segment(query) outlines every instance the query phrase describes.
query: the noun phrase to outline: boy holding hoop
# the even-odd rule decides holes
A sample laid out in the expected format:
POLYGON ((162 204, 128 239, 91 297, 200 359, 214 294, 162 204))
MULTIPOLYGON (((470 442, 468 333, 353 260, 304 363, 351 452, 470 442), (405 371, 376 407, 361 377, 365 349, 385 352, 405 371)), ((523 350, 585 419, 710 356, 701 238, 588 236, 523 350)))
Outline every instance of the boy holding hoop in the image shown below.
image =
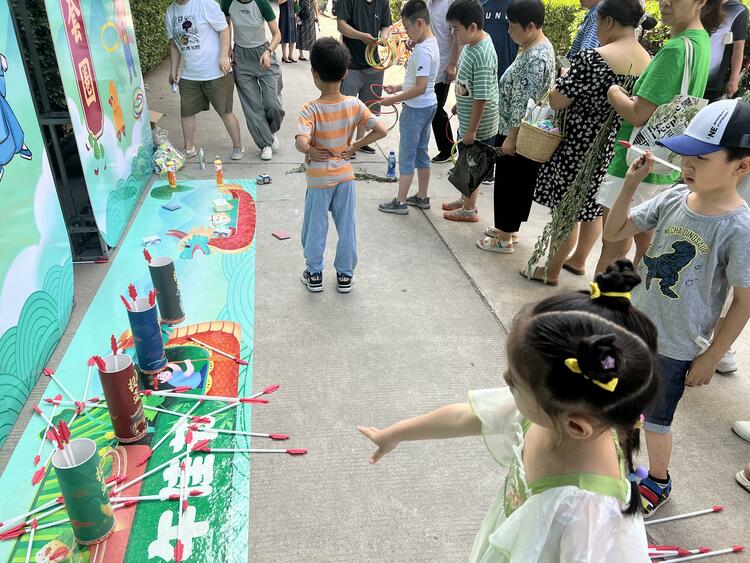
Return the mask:
POLYGON ((427 193, 430 175, 430 158, 428 152, 432 120, 437 108, 437 98, 434 87, 440 63, 440 54, 437 41, 431 30, 430 23, 430 15, 424 0, 408 0, 401 9, 402 21, 410 40, 414 42, 415 46, 406 66, 406 73, 403 85, 397 86, 385 86, 384 90, 389 94, 396 94, 380 100, 382 106, 390 106, 403 101, 403 107, 399 122, 400 139, 399 146, 399 171, 400 177, 398 194, 394 199, 379 205, 379 210, 387 213, 408 214, 408 204, 428 210, 430 203, 427 193), (416 167, 418 178, 418 193, 414 196, 407 198, 416 167))

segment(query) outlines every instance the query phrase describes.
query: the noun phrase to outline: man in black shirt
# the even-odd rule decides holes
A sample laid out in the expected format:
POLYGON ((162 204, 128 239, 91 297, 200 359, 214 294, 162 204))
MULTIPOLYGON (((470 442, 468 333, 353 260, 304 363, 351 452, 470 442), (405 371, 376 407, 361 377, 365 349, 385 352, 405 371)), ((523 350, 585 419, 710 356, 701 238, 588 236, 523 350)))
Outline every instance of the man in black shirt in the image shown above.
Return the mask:
MULTIPOLYGON (((385 39, 390 35, 390 27, 392 23, 388 0, 338 0, 336 4, 337 28, 343 37, 343 41, 349 50, 351 57, 347 75, 341 85, 342 95, 357 96, 362 102, 368 102, 376 97, 371 88, 373 84, 383 85, 384 71, 372 68, 366 61, 365 52, 367 46, 376 43, 378 36, 385 39)), ((374 154, 375 150, 366 144, 360 150, 365 153, 374 154)), ((379 104, 374 104, 369 108, 375 113, 379 112, 379 104)), ((364 130, 358 126, 357 140, 364 135, 364 130)), ((382 94, 380 88, 375 87, 374 91, 382 94)), ((375 60, 379 62, 376 51, 375 60)))

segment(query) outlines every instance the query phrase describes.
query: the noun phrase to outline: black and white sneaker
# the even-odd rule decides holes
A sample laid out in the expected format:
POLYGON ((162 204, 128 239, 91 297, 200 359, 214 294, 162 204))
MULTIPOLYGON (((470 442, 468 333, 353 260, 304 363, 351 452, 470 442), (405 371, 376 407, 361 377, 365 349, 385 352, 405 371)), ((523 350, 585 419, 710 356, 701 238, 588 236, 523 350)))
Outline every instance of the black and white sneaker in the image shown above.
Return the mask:
POLYGON ((301 280, 302 283, 307 286, 307 289, 311 292, 319 292, 323 291, 322 278, 322 273, 310 273, 309 271, 305 270, 302 275, 301 280))
POLYGON ((438 154, 433 157, 432 156, 431 162, 434 163, 443 163, 447 162, 451 160, 451 156, 450 153, 446 153, 440 152, 438 154))
POLYGON ((353 278, 344 274, 337 273, 337 289, 339 293, 348 293, 352 291, 353 278))
POLYGON ((358 150, 361 152, 368 154, 375 154, 375 149, 368 145, 364 145, 358 150))

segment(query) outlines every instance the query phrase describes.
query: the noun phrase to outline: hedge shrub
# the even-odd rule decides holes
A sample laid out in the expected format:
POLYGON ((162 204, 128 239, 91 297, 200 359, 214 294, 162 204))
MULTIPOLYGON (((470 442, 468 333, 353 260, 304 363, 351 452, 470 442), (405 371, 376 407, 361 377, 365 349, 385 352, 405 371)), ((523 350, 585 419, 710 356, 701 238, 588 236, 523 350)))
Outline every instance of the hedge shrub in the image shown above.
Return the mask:
MULTIPOLYGON (((132 0, 130 2, 142 72, 145 74, 159 65, 169 53, 164 27, 164 14, 171 0, 132 0)), ((11 0, 16 9, 19 2, 25 2, 35 36, 35 46, 39 56, 41 69, 49 95, 49 100, 54 111, 65 111, 67 107, 55 55, 43 0, 11 0)))
POLYGON ((169 53, 168 45, 164 27, 164 17, 171 0, 131 0, 130 3, 142 71, 144 75, 158 66, 169 53))

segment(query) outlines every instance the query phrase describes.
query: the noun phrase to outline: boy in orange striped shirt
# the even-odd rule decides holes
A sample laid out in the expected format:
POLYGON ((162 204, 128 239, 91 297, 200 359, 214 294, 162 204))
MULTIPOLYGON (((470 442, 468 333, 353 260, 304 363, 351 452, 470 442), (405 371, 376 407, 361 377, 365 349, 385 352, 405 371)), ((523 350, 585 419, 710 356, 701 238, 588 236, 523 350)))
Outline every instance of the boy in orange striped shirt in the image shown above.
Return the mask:
POLYGON ((340 95, 340 84, 346 74, 349 61, 349 51, 332 37, 318 39, 311 48, 310 59, 314 83, 321 93, 320 98, 306 103, 301 110, 295 144, 297 150, 305 154, 307 185, 303 224, 301 237, 306 263, 301 282, 312 292, 323 291, 322 279, 323 259, 328 228, 328 211, 332 214, 339 238, 334 265, 337 272, 337 290, 342 293, 351 292, 353 273, 357 260, 355 217, 355 190, 354 173, 349 160, 359 148, 386 136, 386 128, 358 98, 340 95), (352 142, 358 125, 371 131, 357 142, 352 142))

